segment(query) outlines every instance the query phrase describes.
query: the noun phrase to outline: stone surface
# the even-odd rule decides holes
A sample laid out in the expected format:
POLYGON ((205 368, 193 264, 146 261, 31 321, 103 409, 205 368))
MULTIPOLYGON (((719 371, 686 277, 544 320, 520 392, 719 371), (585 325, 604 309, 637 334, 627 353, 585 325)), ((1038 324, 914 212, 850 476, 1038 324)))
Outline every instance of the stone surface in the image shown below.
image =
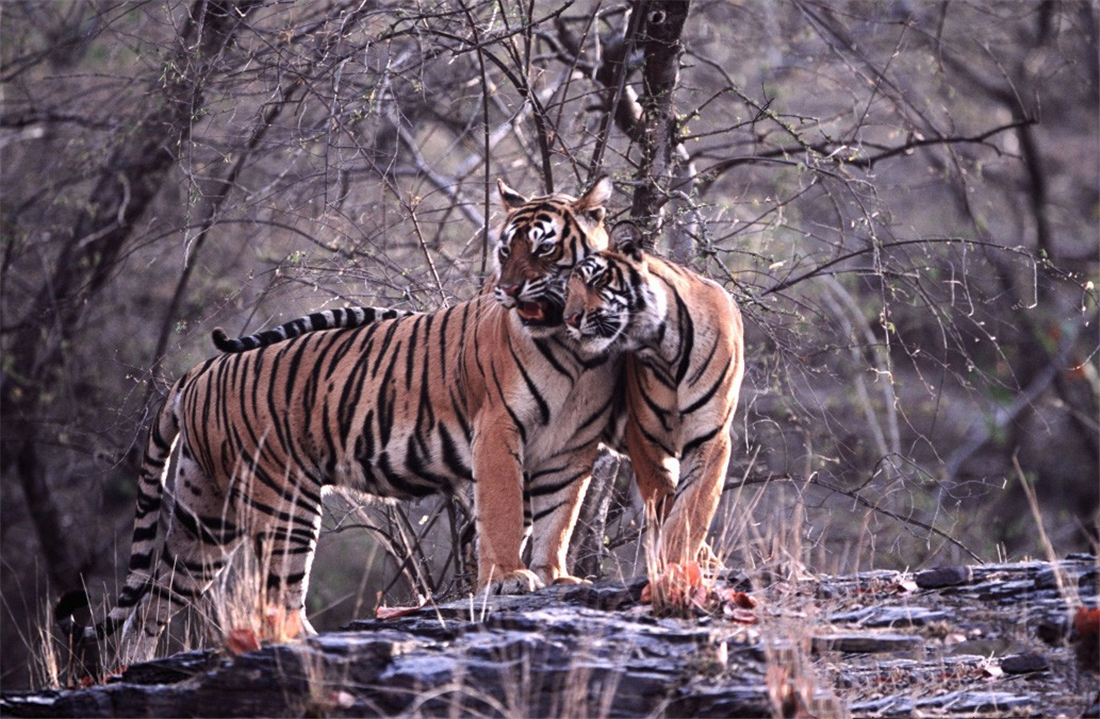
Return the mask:
POLYGON ((1000 663, 1000 667, 1004 672, 1012 674, 1021 674, 1046 671, 1050 670, 1050 662, 1046 657, 1040 654, 1030 653, 1025 653, 1008 656, 1002 659, 1000 663))
POLYGON ((839 633, 813 637, 812 648, 817 652, 828 651, 865 654, 879 654, 901 652, 911 652, 918 649, 923 645, 922 637, 903 634, 882 634, 856 633, 839 633))
POLYGON ((1075 634, 1066 630, 1070 607, 1096 605, 1096 559, 1076 556, 1053 566, 1040 562, 975 566, 909 574, 879 571, 786 584, 775 581, 755 589, 732 573, 719 587, 751 592, 756 608, 681 619, 657 617, 639 599, 644 580, 549 588, 529 596, 467 599, 420 609, 400 618, 356 621, 344 630, 233 657, 218 651, 192 652, 131 667, 107 684, 84 689, 0 693, 2 716, 456 716, 773 716, 772 700, 786 707, 809 706, 812 714, 887 717, 1082 715, 1096 701, 1097 675, 1079 669, 1073 658, 1075 634))
POLYGON ((829 620, 835 624, 852 624, 862 627, 870 628, 887 627, 909 627, 922 626, 931 622, 948 620, 949 615, 941 610, 910 606, 874 606, 831 615, 829 620))
POLYGON ((935 589, 966 584, 972 580, 971 568, 967 567, 941 567, 923 571, 916 574, 915 579, 918 586, 923 589, 935 589))

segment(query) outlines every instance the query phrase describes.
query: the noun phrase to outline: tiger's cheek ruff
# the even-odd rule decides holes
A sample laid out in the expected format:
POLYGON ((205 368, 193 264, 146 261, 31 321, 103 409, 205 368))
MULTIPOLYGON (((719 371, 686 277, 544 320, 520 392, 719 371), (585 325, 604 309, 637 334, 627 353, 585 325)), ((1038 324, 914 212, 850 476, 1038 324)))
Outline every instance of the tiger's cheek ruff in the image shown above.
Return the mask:
POLYGON ((627 339, 626 334, 629 324, 629 311, 622 307, 607 307, 588 310, 581 317, 577 327, 569 326, 570 335, 584 352, 594 354, 606 352, 625 344, 627 339))

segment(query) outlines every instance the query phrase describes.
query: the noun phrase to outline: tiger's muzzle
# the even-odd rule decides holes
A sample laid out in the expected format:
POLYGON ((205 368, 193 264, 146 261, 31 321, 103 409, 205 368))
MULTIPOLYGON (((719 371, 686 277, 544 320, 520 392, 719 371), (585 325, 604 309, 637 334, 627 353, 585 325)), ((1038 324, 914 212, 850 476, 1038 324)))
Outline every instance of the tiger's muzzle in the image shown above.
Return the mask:
POLYGON ((510 309, 514 308, 524 326, 533 327, 555 327, 562 324, 564 306, 553 298, 548 296, 535 299, 523 298, 523 283, 503 287, 499 286, 495 289, 497 300, 505 307, 510 309))

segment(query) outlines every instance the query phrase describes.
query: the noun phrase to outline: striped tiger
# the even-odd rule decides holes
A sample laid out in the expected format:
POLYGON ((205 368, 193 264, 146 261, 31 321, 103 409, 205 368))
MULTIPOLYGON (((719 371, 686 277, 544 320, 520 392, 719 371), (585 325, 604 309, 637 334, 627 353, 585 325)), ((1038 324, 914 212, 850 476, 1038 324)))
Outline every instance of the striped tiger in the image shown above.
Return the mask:
POLYGON ((583 355, 601 356, 611 352, 627 352, 625 443, 642 497, 655 503, 663 519, 660 546, 662 560, 680 562, 710 555, 704 541, 720 498, 731 453, 730 431, 744 372, 743 322, 735 301, 721 286, 685 268, 642 251, 641 230, 627 221, 612 228, 609 250, 590 255, 576 265, 569 281, 563 319, 583 355))
POLYGON ((265 566, 267 603, 280 605, 312 634, 303 606, 321 521, 322 494, 333 486, 386 499, 416 498, 474 483, 479 590, 508 593, 527 592, 551 582, 577 582, 566 570, 566 548, 612 406, 620 365, 604 356, 579 358, 559 321, 570 269, 580 257, 607 246, 603 207, 612 190, 605 177, 578 198, 561 194, 527 200, 503 183, 498 183, 505 213, 499 244, 497 290, 436 312, 388 316, 384 311, 325 313, 235 342, 217 333, 218 346, 232 350, 195 366, 174 383, 150 430, 140 471, 135 526, 127 576, 116 605, 100 624, 84 628, 81 638, 92 644, 123 625, 122 658, 137 661, 152 657, 168 619, 207 590, 240 545, 248 542, 265 566), (179 447, 167 533, 158 549, 158 521, 173 446, 179 447), (521 560, 527 512, 532 526, 529 568, 521 560), (549 279, 531 281, 533 268, 549 279))

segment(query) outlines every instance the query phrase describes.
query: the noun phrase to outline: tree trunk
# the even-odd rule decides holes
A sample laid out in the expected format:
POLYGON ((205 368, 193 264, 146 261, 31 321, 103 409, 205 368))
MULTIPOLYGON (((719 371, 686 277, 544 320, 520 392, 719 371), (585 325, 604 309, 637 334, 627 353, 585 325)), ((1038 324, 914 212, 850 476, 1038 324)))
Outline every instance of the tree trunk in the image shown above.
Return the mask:
MULTIPOLYGON (((638 20, 640 31, 638 41, 643 54, 643 92, 640 99, 643 111, 641 140, 642 158, 637 175, 637 184, 630 215, 648 230, 660 230, 664 224, 662 216, 665 205, 672 199, 674 207, 683 206, 690 195, 695 173, 681 141, 680 118, 674 109, 673 96, 679 80, 680 58, 682 52, 681 37, 690 6, 690 0, 640 0, 634 7, 634 12, 643 14, 638 20)), ((689 261, 694 252, 692 223, 671 223, 668 240, 670 255, 677 262, 689 261)))
POLYGON ((37 293, 36 311, 25 317, 11 338, 9 363, 0 382, 0 442, 3 472, 15 465, 43 551, 47 553, 51 581, 58 587, 77 586, 79 569, 90 558, 80 556, 84 541, 64 541, 71 533, 63 531, 62 512, 47 482, 47 473, 38 456, 39 419, 44 409, 43 391, 63 369, 65 342, 74 335, 86 308, 101 288, 116 274, 116 263, 130 239, 135 223, 154 198, 183 145, 189 140, 192 126, 202 106, 204 85, 223 50, 229 45, 239 25, 258 0, 242 0, 236 3, 195 0, 187 24, 182 28, 177 54, 170 66, 177 70, 174 76, 153 82, 149 92, 164 94, 161 105, 136 123, 134 130, 123 137, 103 167, 100 177, 56 262, 54 272, 37 293))

